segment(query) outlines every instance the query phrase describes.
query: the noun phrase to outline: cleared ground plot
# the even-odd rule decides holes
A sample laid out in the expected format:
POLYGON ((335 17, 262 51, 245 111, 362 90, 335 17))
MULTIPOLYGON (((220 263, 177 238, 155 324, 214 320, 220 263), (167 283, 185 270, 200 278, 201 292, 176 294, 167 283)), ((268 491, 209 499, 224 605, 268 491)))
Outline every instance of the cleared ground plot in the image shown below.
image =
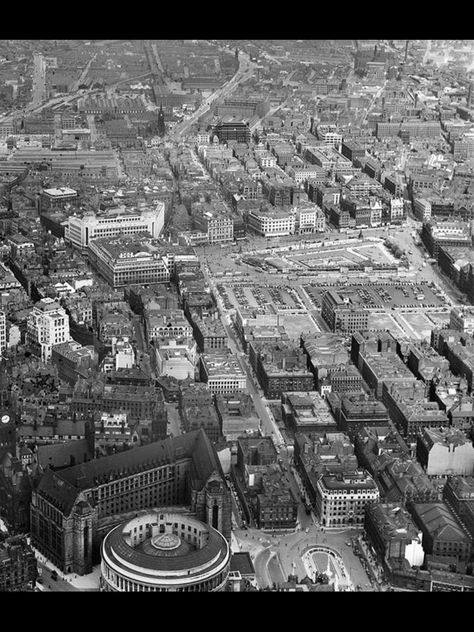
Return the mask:
POLYGON ((413 336, 408 336, 404 328, 399 325, 395 317, 390 312, 377 313, 379 312, 370 314, 369 319, 369 330, 388 330, 396 337, 409 338, 413 336))
POLYGON ((281 321, 290 339, 298 339, 302 333, 308 334, 319 332, 320 329, 309 315, 303 314, 296 314, 292 313, 281 317, 281 321))
MULTIPOLYGON (((421 312, 415 313, 399 313, 398 315, 399 322, 407 324, 407 328, 413 332, 418 338, 423 339, 430 340, 432 328, 439 326, 430 316, 432 315, 421 312)), ((440 316, 444 316, 445 318, 444 322, 449 319, 449 314, 440 314, 440 316)))
POLYGON ((426 314, 427 318, 432 321, 434 327, 441 327, 445 324, 450 322, 450 314, 445 312, 430 312, 426 314))

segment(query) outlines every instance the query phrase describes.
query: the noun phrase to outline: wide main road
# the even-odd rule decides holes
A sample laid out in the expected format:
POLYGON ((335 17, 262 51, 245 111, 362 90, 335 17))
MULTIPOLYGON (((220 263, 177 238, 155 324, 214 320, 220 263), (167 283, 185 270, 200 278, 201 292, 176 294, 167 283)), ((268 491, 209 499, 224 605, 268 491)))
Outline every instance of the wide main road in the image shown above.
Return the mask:
MULTIPOLYGON (((255 408, 265 435, 271 436, 277 446, 285 446, 284 439, 271 413, 260 389, 256 385, 246 356, 241 347, 240 341, 230 324, 230 318, 228 314, 224 313, 216 299, 224 328, 227 335, 229 347, 232 353, 237 359, 242 370, 246 374, 247 380, 247 389, 252 398, 255 408)), ((205 278, 215 296, 218 294, 215 284, 210 274, 209 269, 205 263, 202 267, 205 278)))
POLYGON ((46 63, 42 54, 40 53, 34 53, 33 60, 33 74, 32 97, 32 103, 33 107, 40 105, 46 98, 46 63))
POLYGON ((281 447, 285 444, 284 439, 270 411, 262 392, 256 385, 246 355, 241 349, 237 336, 230 325, 222 317, 223 324, 226 331, 230 349, 237 358, 239 363, 247 378, 247 388, 251 396, 265 435, 271 436, 275 444, 281 447))
POLYGON ((238 84, 250 78, 254 71, 255 63, 251 62, 248 54, 239 50, 239 68, 234 76, 225 84, 210 95, 203 101, 198 109, 190 118, 176 125, 170 134, 170 138, 174 140, 178 140, 180 136, 186 133, 193 124, 204 114, 210 109, 211 105, 216 99, 224 97, 235 89, 238 84))

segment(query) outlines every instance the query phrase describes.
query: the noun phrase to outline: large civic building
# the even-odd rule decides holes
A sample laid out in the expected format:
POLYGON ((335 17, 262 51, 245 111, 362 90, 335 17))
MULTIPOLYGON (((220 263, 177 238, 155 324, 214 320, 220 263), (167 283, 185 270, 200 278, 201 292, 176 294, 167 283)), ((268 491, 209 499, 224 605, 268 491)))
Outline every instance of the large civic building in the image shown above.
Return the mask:
POLYGON ((121 235, 134 235, 141 232, 147 232, 153 238, 159 238, 164 225, 165 203, 159 200, 154 208, 133 209, 129 210, 123 206, 98 213, 87 212, 82 215, 71 215, 68 219, 64 237, 74 246, 81 249, 86 249, 93 238, 109 238, 121 235))
POLYGON ((92 572, 93 565, 99 562, 99 553, 102 540, 112 527, 122 524, 125 519, 145 510, 159 510, 159 508, 184 507, 198 520, 217 530, 230 540, 231 530, 231 507, 230 492, 216 452, 205 432, 201 429, 57 471, 47 469, 32 494, 31 509, 31 536, 33 545, 62 571, 82 575, 92 572))
POLYGON ((101 554, 102 559, 100 585, 102 591, 183 592, 212 592, 224 590, 228 577, 231 555, 229 545, 225 537, 217 530, 205 523, 182 513, 169 513, 158 510, 135 518, 113 528, 105 537, 102 543, 101 554))
POLYGON ((170 281, 170 264, 166 255, 160 247, 154 245, 146 233, 138 233, 132 237, 130 236, 110 238, 97 238, 89 242, 88 249, 89 261, 99 274, 113 287, 119 287, 131 284, 145 284, 165 282, 170 281))

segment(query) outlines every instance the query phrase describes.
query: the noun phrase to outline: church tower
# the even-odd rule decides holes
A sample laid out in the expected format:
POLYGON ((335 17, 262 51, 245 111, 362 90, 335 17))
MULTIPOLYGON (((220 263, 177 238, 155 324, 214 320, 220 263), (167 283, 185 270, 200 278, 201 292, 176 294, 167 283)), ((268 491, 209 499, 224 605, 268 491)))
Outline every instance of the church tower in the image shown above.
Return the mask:
POLYGON ((165 134, 165 123, 164 114, 162 106, 162 104, 160 104, 160 109, 158 115, 158 135, 162 138, 165 134))

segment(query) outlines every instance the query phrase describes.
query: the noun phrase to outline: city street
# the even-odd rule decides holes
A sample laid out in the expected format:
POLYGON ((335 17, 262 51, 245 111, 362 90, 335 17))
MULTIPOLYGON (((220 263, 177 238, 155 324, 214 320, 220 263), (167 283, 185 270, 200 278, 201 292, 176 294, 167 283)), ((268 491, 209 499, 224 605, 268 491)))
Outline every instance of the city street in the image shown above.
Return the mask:
MULTIPOLYGON (((390 231, 390 239, 398 244, 402 250, 405 250, 411 265, 413 265, 417 273, 417 280, 422 280, 436 283, 456 305, 463 296, 463 295, 440 271, 437 264, 433 265, 427 262, 426 257, 427 252, 422 244, 416 245, 411 233, 416 230, 418 222, 410 217, 407 217, 407 224, 401 227, 397 227, 397 231, 390 231)), ((417 240, 419 239, 417 234, 417 240)))
MULTIPOLYGON (((263 393, 253 376, 253 373, 248 361, 247 357, 243 351, 237 335, 229 323, 230 319, 229 315, 218 305, 222 322, 228 338, 229 347, 231 351, 238 360, 241 368, 247 376, 247 389, 252 398, 257 414, 261 422, 262 430, 262 434, 272 437, 276 445, 280 446, 284 446, 284 439, 264 399, 263 393)), ((202 269, 207 282, 216 296, 217 291, 214 281, 210 275, 208 267, 205 264, 202 269)))
POLYGON ((250 60, 249 55, 239 50, 239 68, 234 76, 225 84, 208 96, 190 118, 176 125, 170 134, 170 139, 177 140, 185 134, 195 122, 209 110, 212 104, 216 99, 226 97, 240 83, 245 81, 251 77, 253 73, 255 65, 250 60))
POLYGON ((241 348, 237 335, 231 326, 227 323, 225 318, 222 319, 229 343, 229 347, 234 355, 236 356, 241 367, 247 377, 247 389, 252 398, 257 414, 261 422, 262 430, 262 435, 271 436, 278 447, 284 445, 284 440, 264 398, 262 392, 253 376, 253 373, 248 361, 247 357, 241 348))
POLYGON ((55 581, 51 575, 52 571, 46 566, 42 562, 38 561, 38 568, 41 569, 41 583, 43 587, 43 592, 76 592, 80 589, 77 588, 69 582, 63 579, 59 575, 55 581))
POLYGON ((248 551, 254 563, 258 586, 264 588, 272 584, 281 582, 281 575, 286 580, 289 575, 295 573, 301 581, 307 573, 302 557, 306 551, 316 546, 322 546, 339 553, 352 583, 355 587, 360 586, 360 591, 374 591, 371 582, 358 556, 354 554, 353 548, 345 543, 350 542, 351 538, 359 534, 362 530, 352 529, 339 531, 323 532, 318 525, 312 524, 306 534, 306 529, 286 534, 268 534, 256 529, 240 530, 234 531, 235 541, 240 551, 248 551), (277 560, 270 564, 272 551, 278 555, 277 560))
POLYGON ((46 98, 46 86, 45 82, 46 78, 46 63, 42 54, 36 54, 35 52, 33 60, 33 74, 32 97, 32 107, 38 107, 46 98))

